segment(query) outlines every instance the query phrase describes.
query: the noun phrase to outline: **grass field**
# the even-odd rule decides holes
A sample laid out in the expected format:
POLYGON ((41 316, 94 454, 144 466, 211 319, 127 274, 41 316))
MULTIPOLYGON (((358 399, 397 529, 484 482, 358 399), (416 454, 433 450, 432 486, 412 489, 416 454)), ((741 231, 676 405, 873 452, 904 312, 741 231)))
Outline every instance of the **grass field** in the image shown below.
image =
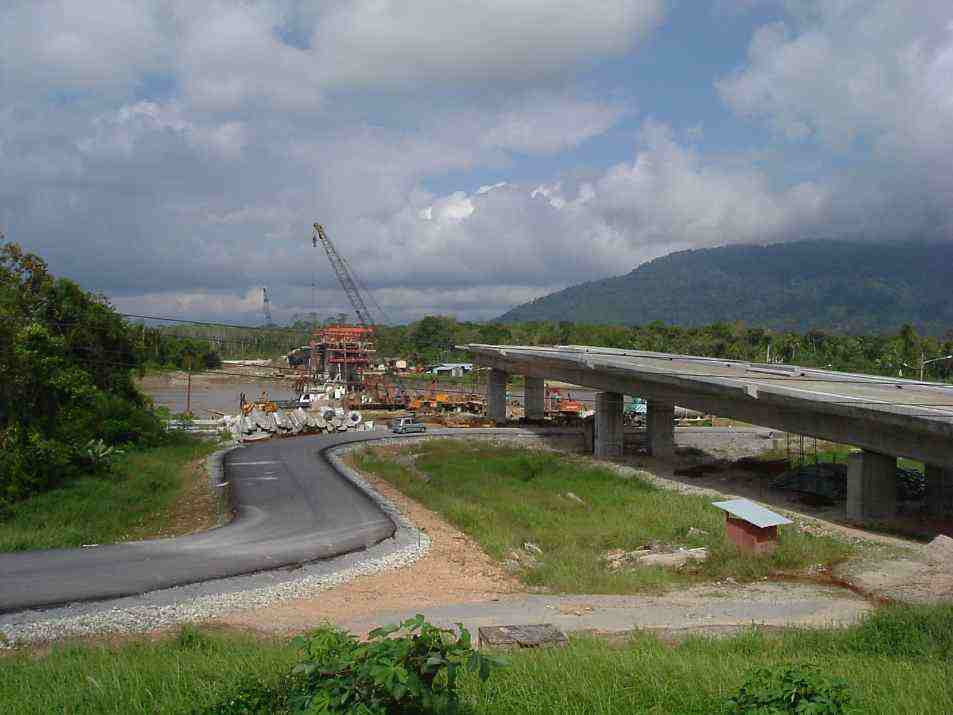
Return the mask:
POLYGON ((528 541, 539 546, 543 551, 536 566, 524 568, 519 575, 526 584, 565 593, 632 593, 684 583, 731 576, 740 581, 761 578, 778 572, 791 572, 813 564, 829 565, 851 556, 851 547, 834 539, 806 534, 792 527, 782 527, 780 546, 773 555, 760 557, 742 556, 724 539, 724 514, 711 506, 711 499, 664 490, 637 478, 623 479, 616 473, 579 458, 530 449, 455 440, 433 440, 402 448, 387 447, 367 448, 352 454, 356 468, 382 477, 477 540, 490 555, 502 561, 528 541), (636 550, 652 541, 691 547, 709 547, 709 561, 677 572, 657 567, 646 567, 609 571, 602 556, 610 549, 636 550), (413 470, 406 465, 406 454, 416 454, 413 470), (584 504, 565 496, 574 493, 584 504))
POLYGON ((948 629, 953 623, 953 608, 946 606, 934 609, 887 609, 869 619, 865 624, 843 631, 806 630, 775 634, 754 631, 722 640, 694 637, 673 648, 648 634, 638 636, 626 647, 618 648, 592 638, 575 638, 570 649, 520 653, 510 668, 497 672, 482 689, 470 680, 467 684, 474 712, 498 715, 535 712, 560 713, 719 713, 724 700, 738 688, 746 673, 757 667, 791 663, 814 663, 826 674, 843 677, 850 685, 856 713, 953 713, 953 659, 953 639, 948 629))
MULTIPOLYGON (((825 673, 847 679, 856 713, 932 715, 953 712, 953 606, 932 607, 890 607, 879 611, 861 624, 842 631, 814 630, 768 633, 753 630, 723 639, 695 637, 673 646, 649 634, 637 634, 628 643, 612 644, 589 637, 574 637, 568 648, 511 654, 509 667, 496 671, 483 686, 474 676, 463 679, 464 715, 544 713, 559 715, 653 713, 710 714, 722 712, 722 704, 756 667, 812 662, 825 673)), ((0 657, 0 704, 5 715, 44 713, 197 713, 249 684, 273 684, 292 667, 297 655, 287 642, 186 629, 176 637, 162 641, 139 640, 119 646, 65 646, 39 656, 28 651, 0 657)))
POLYGON ((81 478, 61 487, 8 507, 0 516, 0 552, 81 546, 85 544, 103 544, 152 537, 166 532, 177 500, 188 486, 190 464, 216 450, 216 443, 183 436, 171 445, 126 454, 119 458, 111 474, 81 478))

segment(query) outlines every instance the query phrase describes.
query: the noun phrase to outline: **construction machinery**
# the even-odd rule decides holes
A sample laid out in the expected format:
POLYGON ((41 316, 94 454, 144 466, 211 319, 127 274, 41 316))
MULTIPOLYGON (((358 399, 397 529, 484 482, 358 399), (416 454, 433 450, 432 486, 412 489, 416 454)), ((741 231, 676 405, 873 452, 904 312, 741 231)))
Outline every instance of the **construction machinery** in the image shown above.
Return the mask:
POLYGON ((375 350, 376 325, 351 268, 346 259, 340 254, 320 223, 314 223, 312 241, 314 247, 321 245, 357 317, 359 325, 335 325, 316 330, 312 342, 311 364, 313 376, 322 372, 327 379, 342 383, 348 393, 362 393, 361 402, 406 405, 408 393, 399 377, 394 376, 398 384, 396 390, 388 395, 388 390, 370 389, 363 372, 371 365, 375 350))
POLYGON ((317 247, 319 240, 323 247, 342 287, 345 291, 361 325, 373 329, 374 322, 359 290, 350 267, 346 261, 337 251, 322 225, 314 222, 313 246, 317 247))

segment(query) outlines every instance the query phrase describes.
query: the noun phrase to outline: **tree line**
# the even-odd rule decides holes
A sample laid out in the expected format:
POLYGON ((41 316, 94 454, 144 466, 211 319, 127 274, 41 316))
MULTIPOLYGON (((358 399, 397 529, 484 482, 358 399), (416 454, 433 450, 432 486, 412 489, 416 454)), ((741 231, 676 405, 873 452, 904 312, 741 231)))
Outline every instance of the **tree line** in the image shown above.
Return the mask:
MULTIPOLYGON (((467 354, 455 347, 467 343, 534 345, 587 345, 714 357, 745 361, 782 363, 877 375, 919 378, 921 363, 953 354, 953 330, 943 338, 920 334, 908 324, 893 334, 846 335, 820 330, 801 332, 772 330, 744 325, 740 322, 719 322, 699 327, 682 327, 657 321, 642 326, 604 325, 548 321, 499 324, 466 322, 445 316, 429 316, 412 324, 380 327, 378 333, 378 353, 382 356, 403 356, 422 363, 467 360, 467 354)), ((924 365, 924 377, 932 380, 953 381, 953 360, 940 360, 924 365)))

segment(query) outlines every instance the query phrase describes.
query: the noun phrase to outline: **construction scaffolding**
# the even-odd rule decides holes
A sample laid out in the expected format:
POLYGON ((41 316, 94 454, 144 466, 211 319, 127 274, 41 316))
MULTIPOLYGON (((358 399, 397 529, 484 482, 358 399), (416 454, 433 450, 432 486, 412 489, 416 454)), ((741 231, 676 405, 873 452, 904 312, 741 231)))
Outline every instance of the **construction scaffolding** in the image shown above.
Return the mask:
POLYGON ((315 330, 311 341, 310 370, 313 382, 318 383, 334 382, 345 386, 346 391, 351 391, 354 387, 363 383, 363 372, 373 363, 376 352, 374 327, 369 326, 347 325, 332 325, 315 330))

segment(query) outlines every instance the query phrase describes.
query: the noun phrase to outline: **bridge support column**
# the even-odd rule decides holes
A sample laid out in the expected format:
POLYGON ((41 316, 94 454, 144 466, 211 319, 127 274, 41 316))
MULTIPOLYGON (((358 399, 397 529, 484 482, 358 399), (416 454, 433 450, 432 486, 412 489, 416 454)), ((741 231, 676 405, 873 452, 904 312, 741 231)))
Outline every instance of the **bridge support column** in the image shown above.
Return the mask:
POLYGON ((541 420, 544 418, 545 406, 545 382, 544 378, 526 376, 524 390, 524 411, 526 419, 535 420, 541 420))
POLYGON ((505 372, 494 368, 490 370, 488 381, 487 406, 487 417, 491 420, 498 424, 502 424, 506 422, 506 388, 509 375, 505 372))
POLYGON ((583 443, 584 451, 588 454, 594 454, 595 446, 595 417, 589 417, 583 421, 583 443))
POLYGON ((599 458, 613 458, 622 456, 623 450, 623 394, 611 392, 601 392, 596 395, 594 449, 595 456, 599 458))
POLYGON ((928 512, 931 516, 939 518, 948 518, 953 516, 953 469, 927 464, 925 468, 926 490, 926 501, 928 512))
POLYGON ((858 454, 852 454, 849 459, 847 481, 847 496, 846 515, 848 519, 859 521, 894 517, 896 511, 896 492, 897 486, 896 473, 897 459, 893 457, 873 452, 865 451, 858 454))
POLYGON ((655 400, 647 400, 646 424, 648 453, 652 456, 660 458, 670 458, 675 454, 674 426, 674 404, 655 400))

